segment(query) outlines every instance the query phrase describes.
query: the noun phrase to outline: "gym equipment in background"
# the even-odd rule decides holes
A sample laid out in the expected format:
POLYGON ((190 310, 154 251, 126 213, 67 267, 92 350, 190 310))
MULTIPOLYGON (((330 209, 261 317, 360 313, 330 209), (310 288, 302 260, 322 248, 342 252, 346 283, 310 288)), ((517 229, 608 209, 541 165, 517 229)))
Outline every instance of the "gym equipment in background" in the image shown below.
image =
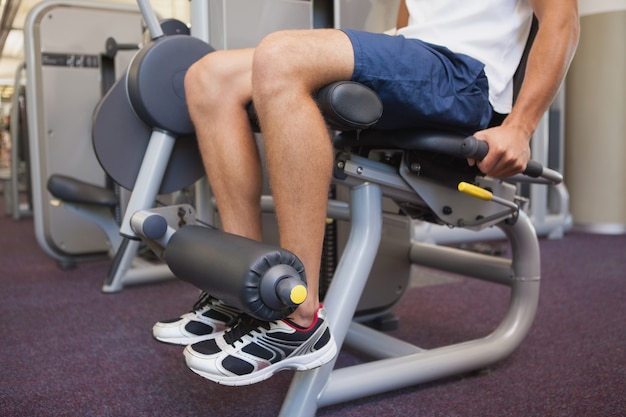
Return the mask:
MULTIPOLYGON (((64 1, 46 0, 35 5, 28 14, 25 25, 26 98, 33 211, 36 238, 40 246, 63 267, 70 267, 78 261, 106 256, 115 250, 116 242, 110 242, 102 228, 86 217, 68 209, 45 188, 51 175, 57 174, 79 179, 98 186, 106 186, 106 176, 95 156, 92 143, 92 113, 102 96, 101 79, 102 55, 105 51, 106 38, 113 37, 120 43, 141 44, 143 35, 142 17, 136 7, 93 1, 64 1)), ((121 75, 135 51, 122 51, 117 55, 115 72, 121 75)))

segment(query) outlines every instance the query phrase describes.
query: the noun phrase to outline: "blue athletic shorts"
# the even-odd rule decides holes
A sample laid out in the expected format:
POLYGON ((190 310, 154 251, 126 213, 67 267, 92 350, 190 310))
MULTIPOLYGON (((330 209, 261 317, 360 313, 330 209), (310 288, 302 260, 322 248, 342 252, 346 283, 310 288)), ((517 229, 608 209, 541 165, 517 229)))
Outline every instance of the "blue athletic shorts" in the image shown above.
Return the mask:
POLYGON ((401 36, 391 36, 352 30, 343 30, 351 40, 354 49, 355 67, 351 80, 365 84, 377 92, 383 102, 383 116, 375 128, 382 129, 395 129, 411 127, 440 128, 470 134, 487 127, 492 115, 492 109, 488 97, 488 83, 482 63, 468 56, 454 53, 444 47, 429 44, 416 39, 408 39, 401 36))

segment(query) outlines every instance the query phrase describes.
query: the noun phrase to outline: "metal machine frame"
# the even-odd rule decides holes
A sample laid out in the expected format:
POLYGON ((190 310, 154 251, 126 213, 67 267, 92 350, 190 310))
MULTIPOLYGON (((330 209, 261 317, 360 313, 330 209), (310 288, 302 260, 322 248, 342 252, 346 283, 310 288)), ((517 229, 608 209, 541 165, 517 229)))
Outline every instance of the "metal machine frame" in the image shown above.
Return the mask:
MULTIPOLYGON (((492 198, 484 199, 449 189, 416 173, 403 162, 396 167, 377 159, 375 146, 369 155, 337 153, 335 183, 345 185, 349 190, 349 201, 330 201, 328 212, 331 218, 350 221, 349 237, 324 300, 331 331, 339 347, 349 346, 373 357, 373 361, 334 370, 336 359, 315 370, 296 373, 279 414, 284 417, 314 416, 318 408, 486 367, 510 355, 525 338, 534 319, 538 303, 540 280, 540 256, 537 234, 530 217, 520 208, 525 200, 516 196, 514 182, 525 181, 520 177, 511 182, 487 178, 477 180, 479 187, 492 190, 492 198), (499 324, 488 336, 434 349, 424 349, 394 338, 363 325, 353 320, 383 239, 383 198, 429 209, 445 224, 459 229, 484 230, 499 229, 511 245, 511 258, 473 253, 457 249, 413 241, 407 242, 406 263, 426 266, 508 286, 510 290, 508 310, 499 324)), ((134 214, 152 207, 175 141, 174 135, 159 129, 153 129, 136 182, 142 185, 134 190, 129 201, 120 232, 131 239, 129 244, 136 244, 138 235, 130 226, 134 214)), ((158 37, 160 29, 147 0, 137 0, 153 38, 158 37)), ((207 1, 194 2, 190 11, 193 18, 208 16, 207 1)), ((209 27, 193 21, 194 35, 199 32, 208 41, 209 27)), ((401 147, 392 150, 403 160, 405 150, 401 147)), ((271 198, 265 198, 265 205, 271 208, 271 198)), ((203 219, 202 208, 198 208, 199 217, 203 219)), ((214 211, 207 207, 210 216, 214 211)))
POLYGON ((494 179, 485 186, 501 196, 491 201, 483 201, 464 194, 445 190, 431 181, 412 175, 406 167, 397 170, 385 163, 356 155, 336 160, 342 175, 336 181, 350 188, 350 203, 332 202, 329 208, 329 216, 350 220, 351 225, 348 241, 324 301, 331 330, 339 346, 350 346, 378 359, 371 362, 334 370, 335 361, 310 371, 296 373, 282 407, 281 416, 313 416, 318 408, 432 380, 488 366, 509 355, 525 337, 534 319, 539 296, 540 264, 539 246, 536 232, 528 216, 518 208, 522 201, 510 196, 511 187, 494 179), (458 249, 413 242, 407 261, 509 286, 511 292, 508 310, 500 325, 488 336, 445 347, 427 350, 396 339, 352 321, 369 276, 382 238, 383 224, 383 197, 418 205, 431 206, 436 213, 443 207, 453 207, 461 212, 467 207, 472 207, 462 218, 448 221, 448 226, 468 225, 470 229, 484 229, 494 225, 503 232, 511 244, 512 259, 472 253, 458 249))
MULTIPOLYGON (((314 416, 317 408, 327 406, 482 368, 499 361, 512 353, 525 337, 533 321, 538 303, 540 276, 540 255, 536 232, 528 216, 521 210, 515 220, 503 219, 495 225, 508 239, 511 245, 512 259, 473 253, 459 249, 416 242, 412 244, 409 257, 411 263, 460 274, 510 287, 510 299, 507 313, 497 328, 488 336, 430 350, 423 349, 357 323, 352 320, 359 297, 367 281, 381 237, 382 225, 382 196, 398 198, 398 194, 414 192, 410 199, 417 200, 421 194, 433 192, 431 184, 421 183, 413 191, 401 177, 380 163, 357 160, 347 170, 351 196, 350 214, 351 226, 349 240, 324 301, 333 335, 339 346, 345 345, 373 357, 374 361, 334 370, 334 361, 312 371, 296 373, 283 404, 280 416, 314 416), (363 169, 368 169, 367 178, 363 178, 363 169)), ((449 205, 450 200, 443 196, 442 201, 449 205)))
MULTIPOLYGON (((524 339, 533 321, 538 303, 540 275, 540 257, 536 231, 529 216, 521 210, 515 222, 503 219, 493 227, 482 229, 488 234, 495 230, 508 239, 511 245, 512 259, 476 254, 450 248, 417 242, 422 234, 418 230, 410 251, 410 262, 470 276, 510 287, 510 298, 508 310, 500 325, 489 335, 478 339, 430 350, 422 349, 357 323, 352 319, 369 276, 380 243, 383 226, 383 197, 402 194, 410 198, 416 198, 430 186, 423 183, 417 191, 407 187, 405 181, 383 164, 363 160, 363 166, 356 162, 346 181, 350 191, 350 203, 339 217, 349 218, 351 223, 348 241, 324 301, 331 329, 339 346, 345 345, 364 352, 378 360, 341 369, 334 369, 335 361, 311 371, 296 373, 281 409, 280 416, 314 416, 318 408, 400 388, 484 367, 496 362, 509 355, 524 339), (363 167, 369 167, 371 175, 363 179, 363 167)), ((192 1, 192 34, 210 42, 206 9, 201 3, 192 1)), ((569 223, 567 212, 567 194, 563 186, 559 186, 563 210, 556 221, 558 231, 569 223)), ((335 0, 335 26, 339 26, 341 0, 335 0)), ((330 205, 329 212, 336 211, 337 206, 330 205)), ((542 223, 544 214, 538 214, 537 219, 542 223)), ((547 187, 533 184, 532 187, 547 187)), ((473 236, 482 235, 473 231, 473 236)))

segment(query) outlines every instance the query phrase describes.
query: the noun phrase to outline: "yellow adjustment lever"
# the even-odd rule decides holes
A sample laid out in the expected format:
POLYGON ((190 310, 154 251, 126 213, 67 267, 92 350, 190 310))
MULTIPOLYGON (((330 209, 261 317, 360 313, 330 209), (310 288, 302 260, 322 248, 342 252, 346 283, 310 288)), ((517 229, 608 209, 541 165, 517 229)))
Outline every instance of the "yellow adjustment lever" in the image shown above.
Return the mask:
POLYGON ((305 300, 307 296, 307 288, 303 285, 295 285, 291 290, 290 295, 290 299, 295 305, 299 305, 303 303, 305 300))
POLYGON ((460 182, 458 185, 458 190, 464 193, 477 198, 488 201, 492 200, 493 194, 489 191, 480 187, 470 184, 466 182, 460 182))

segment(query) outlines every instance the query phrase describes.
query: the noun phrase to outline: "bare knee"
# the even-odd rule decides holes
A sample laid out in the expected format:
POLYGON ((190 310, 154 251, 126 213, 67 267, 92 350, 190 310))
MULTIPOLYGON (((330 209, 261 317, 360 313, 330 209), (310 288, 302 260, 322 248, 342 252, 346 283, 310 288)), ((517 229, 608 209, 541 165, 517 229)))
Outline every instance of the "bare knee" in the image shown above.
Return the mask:
POLYGON ((190 107, 210 104, 219 94, 219 90, 223 85, 219 68, 216 64, 216 52, 207 55, 192 65, 188 70, 185 76, 184 82, 186 98, 190 107))
POLYGON ((282 78, 293 74, 299 54, 299 44, 293 31, 279 31, 270 34, 263 38, 256 48, 253 63, 253 80, 282 78), (280 74, 283 77, 275 77, 280 74))
POLYGON ((254 54, 252 78, 253 82, 255 99, 259 96, 272 96, 287 87, 292 91, 300 89, 311 89, 307 82, 304 72, 302 54, 302 45, 299 41, 300 37, 299 32, 289 31, 279 31, 266 36, 258 45, 254 54))
POLYGON ((227 51, 216 51, 207 55, 192 65, 186 73, 184 81, 186 99, 191 110, 198 107, 204 108, 208 106, 224 104, 225 99, 241 102, 249 101, 251 97, 251 83, 249 75, 251 68, 246 69, 239 60, 227 51))
POLYGON ((331 29, 323 30, 294 30, 274 32, 263 39, 255 50, 252 68, 252 76, 254 100, 275 96, 285 91, 298 94, 310 94, 330 82, 349 79, 352 75, 354 63, 351 43, 343 32, 331 29))

